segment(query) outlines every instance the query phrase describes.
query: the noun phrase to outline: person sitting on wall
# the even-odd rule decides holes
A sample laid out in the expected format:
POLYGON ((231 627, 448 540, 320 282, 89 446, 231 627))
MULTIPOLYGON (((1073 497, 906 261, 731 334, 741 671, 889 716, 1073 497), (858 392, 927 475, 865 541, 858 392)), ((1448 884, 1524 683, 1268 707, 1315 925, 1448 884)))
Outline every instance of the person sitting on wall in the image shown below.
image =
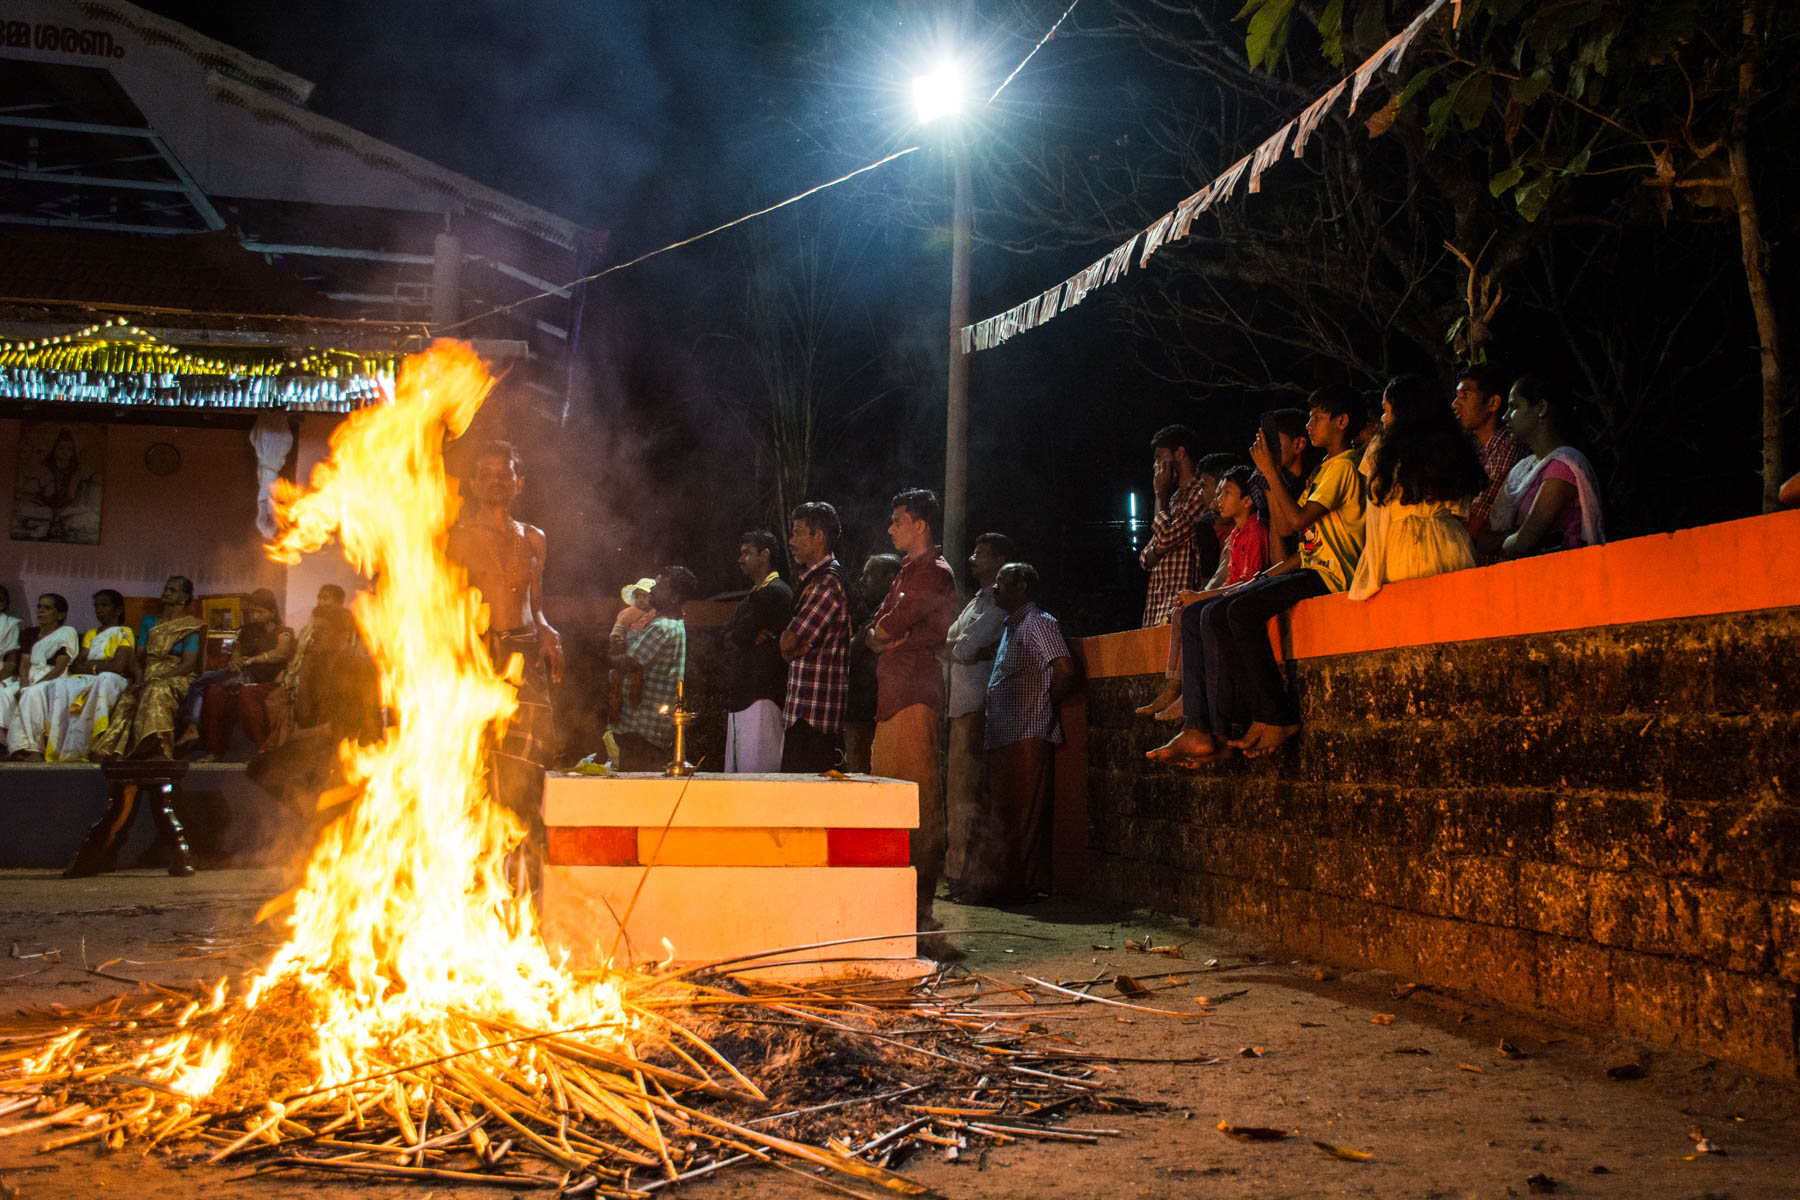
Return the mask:
MULTIPOLYGON (((1316 463, 1316 452, 1310 441, 1307 409, 1286 408, 1265 412, 1259 420, 1259 429, 1275 431, 1275 465, 1289 495, 1299 495, 1316 463)), ((1268 481, 1260 469, 1254 469, 1250 483, 1250 491, 1257 515, 1267 530, 1269 545, 1267 556, 1272 565, 1292 559, 1297 566, 1299 534, 1277 534, 1271 522, 1267 493, 1268 481)))
POLYGON ((1237 749, 1252 758, 1271 754, 1299 730, 1298 706, 1274 657, 1267 630, 1267 621, 1302 600, 1348 589, 1363 547, 1366 490, 1349 443, 1351 423, 1359 419, 1361 400, 1347 387, 1328 387, 1312 395, 1308 420, 1310 442, 1326 454, 1305 494, 1297 500, 1286 488, 1266 436, 1260 429, 1250 454, 1267 481, 1269 506, 1275 534, 1302 533, 1298 565, 1278 564, 1259 578, 1211 601, 1182 610, 1183 730, 1170 742, 1147 754, 1151 761, 1189 767, 1221 760, 1237 749), (1228 725, 1242 714, 1250 726, 1242 736, 1228 741, 1228 725))
POLYGON ((1524 455, 1525 451, 1506 429, 1503 414, 1506 404, 1506 387, 1503 377, 1489 364, 1476 364, 1463 369, 1452 403, 1452 409, 1462 429, 1474 439, 1488 483, 1471 504, 1465 525, 1476 545, 1478 562, 1492 561, 1480 553, 1483 537, 1489 526, 1492 509, 1511 469, 1524 455))
POLYGON ((1793 507, 1800 506, 1800 472, 1785 481, 1779 490, 1778 501, 1782 506, 1793 507))
POLYGON ((1167 614, 1167 622, 1170 628, 1171 662, 1166 672, 1164 691, 1148 704, 1137 709, 1138 715, 1156 715, 1172 709, 1179 698, 1180 678, 1178 616, 1182 603, 1179 597, 1196 595, 1194 588, 1209 591, 1230 569, 1222 545, 1231 527, 1229 522, 1219 520, 1217 499, 1220 480, 1224 473, 1240 463, 1230 453, 1216 452, 1199 457, 1193 472, 1201 485, 1205 507, 1196 524, 1194 538, 1197 571, 1194 586, 1180 588, 1167 614))
POLYGON ((1511 470, 1495 503, 1490 521, 1490 536, 1505 535, 1497 548, 1500 557, 1511 558, 1605 543, 1600 489, 1588 459, 1561 436, 1571 419, 1571 405, 1566 395, 1541 374, 1521 377, 1512 387, 1506 417, 1511 434, 1530 451, 1511 470))
POLYGON ((649 598, 653 617, 629 642, 626 654, 611 657, 610 666, 620 671, 641 673, 643 683, 639 694, 628 699, 612 730, 619 752, 617 768, 629 772, 659 771, 670 763, 676 733, 670 715, 678 699, 679 686, 685 675, 686 653, 685 605, 699 592, 697 579, 685 566, 669 566, 657 576, 649 598))
POLYGON ((1195 470, 1201 452, 1198 436, 1187 426, 1172 425, 1159 430, 1152 438, 1154 511, 1150 538, 1139 554, 1139 563, 1149 574, 1142 623, 1145 628, 1167 623, 1175 610, 1176 593, 1197 587, 1202 577, 1199 539, 1213 536, 1202 519, 1211 502, 1210 486, 1195 470))
POLYGON ((987 818, 979 829, 956 898, 960 903, 993 904, 1021 903, 1049 890, 1052 800, 1052 758, 1055 746, 1064 741, 1055 706, 1072 693, 1080 677, 1057 622, 1035 602, 1040 576, 1030 564, 1014 562, 1002 567, 995 585, 996 601, 1008 614, 988 685, 985 737, 990 795, 987 818))
MULTIPOLYGON (((1227 590, 1256 578, 1267 565, 1269 540, 1265 523, 1258 514, 1250 490, 1251 468, 1239 465, 1222 472, 1213 510, 1227 525, 1218 569, 1202 590, 1182 592, 1178 598, 1182 608, 1215 598, 1227 590)), ((1137 712, 1170 723, 1181 720, 1181 626, 1179 620, 1171 622, 1165 690, 1137 712)))
POLYGON ((1369 482, 1369 502, 1365 525, 1365 545, 1348 593, 1352 599, 1367 600, 1386 583, 1424 577, 1475 566, 1475 550, 1463 518, 1471 501, 1488 483, 1480 460, 1453 413, 1443 407, 1437 387, 1420 375, 1395 376, 1384 391, 1381 438, 1363 454, 1362 473, 1369 482))
POLYGON ((66 624, 68 601, 58 593, 45 593, 39 597, 36 608, 38 621, 35 638, 18 674, 0 687, 0 728, 5 730, 7 747, 15 757, 23 757, 29 746, 25 730, 30 712, 40 724, 47 719, 48 685, 63 675, 81 650, 75 630, 66 624))
POLYGON ((193 599, 193 585, 186 576, 174 575, 167 580, 161 594, 161 612, 145 616, 136 633, 135 683, 120 696, 106 729, 96 734, 89 757, 103 760, 130 757, 172 757, 177 710, 199 670, 201 640, 207 625, 188 611, 193 599))
MULTIPOLYGON (((240 724, 259 751, 269 736, 268 698, 281 687, 280 677, 295 653, 296 639, 292 629, 280 624, 276 598, 269 589, 258 589, 244 603, 244 625, 235 641, 228 665, 231 677, 209 683, 202 694, 199 718, 202 763, 217 761, 225 751, 233 728, 240 724)), ((201 691, 198 682, 192 691, 201 691)))
POLYGON ((94 734, 105 730, 119 698, 130 682, 134 659, 135 638, 130 628, 123 623, 124 599, 117 590, 103 589, 92 596, 97 626, 82 635, 81 650, 65 674, 37 689, 29 689, 23 696, 15 726, 8 731, 8 748, 16 761, 84 762, 94 734))

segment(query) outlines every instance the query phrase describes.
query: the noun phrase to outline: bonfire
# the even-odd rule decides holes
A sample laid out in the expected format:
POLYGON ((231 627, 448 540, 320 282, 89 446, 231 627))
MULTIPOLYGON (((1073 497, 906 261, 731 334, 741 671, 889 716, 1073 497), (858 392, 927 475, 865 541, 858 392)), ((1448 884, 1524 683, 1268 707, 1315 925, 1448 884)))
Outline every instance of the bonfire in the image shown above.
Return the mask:
POLYGON ((485 755, 514 706, 517 663, 497 671, 486 650, 486 609, 444 552, 457 501, 444 468, 444 446, 467 429, 493 382, 468 345, 442 341, 403 364, 391 402, 360 410, 340 426, 308 485, 278 484, 273 558, 290 563, 334 539, 373 585, 353 607, 393 719, 380 742, 340 746, 345 785, 319 801, 339 814, 320 834, 300 885, 265 908, 264 918, 285 923, 285 940, 266 967, 245 983, 117 997, 91 1010, 39 1012, 0 1045, 0 1118, 0 1137, 47 1130, 41 1149, 161 1147, 185 1160, 240 1161, 254 1171, 451 1181, 594 1195, 639 1196, 740 1161, 831 1174, 844 1190, 916 1194, 925 1190, 885 1166, 909 1147, 963 1148, 1025 1138, 1091 1141, 1116 1131, 1051 1128, 1050 1117, 1129 1103, 1100 1098, 1093 1057, 1078 1054, 1023 1023, 1025 991, 939 975, 917 985, 865 982, 801 988, 738 982, 723 964, 680 971, 624 965, 572 972, 543 944, 531 900, 510 884, 507 863, 523 832, 491 795, 485 755))

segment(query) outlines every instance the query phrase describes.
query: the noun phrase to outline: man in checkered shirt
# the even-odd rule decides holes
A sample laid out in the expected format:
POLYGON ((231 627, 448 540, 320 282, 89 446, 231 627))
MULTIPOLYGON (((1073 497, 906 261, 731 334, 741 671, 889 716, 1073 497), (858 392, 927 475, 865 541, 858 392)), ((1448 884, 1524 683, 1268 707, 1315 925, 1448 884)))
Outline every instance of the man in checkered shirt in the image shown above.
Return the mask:
POLYGON ((1153 439, 1153 489, 1156 494, 1151 537, 1139 555, 1140 565, 1150 572, 1142 625, 1149 628, 1167 623, 1182 591, 1197 590, 1203 577, 1197 536, 1216 540, 1211 528, 1201 519, 1212 499, 1211 490, 1195 469, 1200 456, 1198 435, 1186 426, 1173 425, 1160 430, 1153 439))
MULTIPOLYGON (((1506 429, 1500 415, 1506 406, 1507 378, 1488 364, 1475 364, 1462 371, 1452 403, 1453 411, 1462 427, 1475 439, 1480 458, 1489 482, 1487 488, 1474 499, 1465 523, 1471 538, 1480 546, 1495 501, 1511 469, 1524 455, 1525 451, 1506 429)), ((1494 561, 1493 553, 1477 553, 1482 563, 1494 561)))
POLYGON ((842 571, 833 552, 842 527, 834 506, 824 502, 808 502, 796 507, 791 515, 790 552, 799 574, 792 619, 779 638, 780 651, 789 664, 784 713, 788 726, 780 765, 783 772, 812 773, 838 768, 842 762, 844 717, 847 698, 851 619, 842 571))
POLYGON ((685 605, 699 592, 697 578, 686 567, 670 566, 659 573, 650 596, 652 619, 631 638, 625 654, 612 658, 610 666, 625 673, 641 673, 641 688, 632 686, 612 731, 619 750, 618 768, 625 771, 659 771, 671 761, 675 737, 670 712, 675 706, 686 666, 685 605))

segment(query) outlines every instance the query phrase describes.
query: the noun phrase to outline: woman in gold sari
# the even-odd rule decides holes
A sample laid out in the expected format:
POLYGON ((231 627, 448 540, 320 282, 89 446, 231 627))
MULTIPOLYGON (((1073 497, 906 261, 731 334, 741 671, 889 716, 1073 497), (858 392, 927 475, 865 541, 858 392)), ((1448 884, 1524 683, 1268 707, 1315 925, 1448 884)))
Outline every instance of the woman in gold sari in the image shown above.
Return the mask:
POLYGON ((204 622, 186 613, 193 596, 192 582, 183 576, 171 576, 161 594, 163 613, 144 618, 137 636, 140 656, 138 680, 118 699, 105 732, 96 739, 90 750, 90 757, 101 760, 128 757, 172 757, 176 712, 198 672, 204 622))

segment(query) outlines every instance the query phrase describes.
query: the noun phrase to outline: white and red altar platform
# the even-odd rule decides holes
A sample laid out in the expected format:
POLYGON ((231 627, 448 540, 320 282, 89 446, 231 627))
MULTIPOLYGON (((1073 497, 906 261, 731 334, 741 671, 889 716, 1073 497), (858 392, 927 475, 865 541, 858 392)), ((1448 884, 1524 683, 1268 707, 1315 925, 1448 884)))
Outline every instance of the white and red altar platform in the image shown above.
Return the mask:
POLYGON ((916 784, 864 776, 840 779, 811 775, 696 775, 685 779, 643 774, 591 776, 550 774, 543 799, 548 844, 542 895, 543 929, 551 947, 567 950, 575 967, 598 965, 617 938, 616 962, 674 959, 681 964, 704 963, 847 939, 875 939, 770 956, 741 964, 746 973, 792 979, 850 975, 910 976, 929 966, 915 957, 915 875, 909 860, 909 833, 919 822, 916 784))

